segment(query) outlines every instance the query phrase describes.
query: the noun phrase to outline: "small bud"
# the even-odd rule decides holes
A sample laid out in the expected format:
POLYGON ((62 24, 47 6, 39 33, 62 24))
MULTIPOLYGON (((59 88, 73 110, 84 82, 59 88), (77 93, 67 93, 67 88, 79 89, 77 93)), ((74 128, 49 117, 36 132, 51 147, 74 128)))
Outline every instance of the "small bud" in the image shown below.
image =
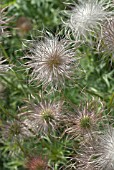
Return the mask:
POLYGON ((30 19, 26 17, 22 16, 23 17, 19 17, 16 24, 17 26, 18 31, 19 29, 20 35, 23 35, 29 32, 32 28, 32 23, 30 19))

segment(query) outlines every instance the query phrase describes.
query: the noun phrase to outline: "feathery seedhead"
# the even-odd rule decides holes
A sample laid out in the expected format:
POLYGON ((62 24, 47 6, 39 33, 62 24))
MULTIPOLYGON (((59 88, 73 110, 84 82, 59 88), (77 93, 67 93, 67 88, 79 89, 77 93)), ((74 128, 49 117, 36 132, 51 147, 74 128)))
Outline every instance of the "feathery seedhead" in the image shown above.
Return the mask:
POLYGON ((26 166, 28 170, 48 170, 48 166, 46 161, 44 160, 39 156, 35 157, 31 157, 29 158, 27 163, 26 166))
POLYGON ((3 124, 1 128, 2 129, 1 133, 2 131, 2 140, 5 141, 8 139, 14 141, 14 139, 19 137, 20 139, 21 135, 21 128, 20 124, 16 121, 7 121, 7 122, 3 124))
POLYGON ((65 82, 65 78, 71 78, 71 77, 73 70, 72 66, 73 66, 75 60, 73 58, 74 54, 74 50, 71 48, 69 48, 69 44, 68 44, 67 40, 64 39, 60 40, 59 41, 57 37, 48 38, 44 38, 44 41, 42 40, 33 44, 33 48, 30 49, 31 55, 24 57, 30 60, 27 62, 27 66, 29 69, 32 68, 32 75, 31 73, 32 80, 36 80, 42 82, 43 86, 49 85, 50 84, 51 86, 56 88, 57 87, 62 84, 63 86, 65 82))
POLYGON ((74 114, 72 114, 68 115, 68 116, 65 121, 67 120, 68 129, 67 127, 66 132, 70 134, 71 134, 73 138, 78 136, 79 135, 83 135, 88 133, 92 133, 92 131, 97 130, 97 123, 99 119, 98 115, 101 116, 102 109, 98 109, 100 103, 97 101, 93 99, 91 102, 87 102, 85 106, 81 106, 78 108, 76 113, 74 114), (99 114, 96 113, 99 112, 99 114))
POLYGON ((69 126, 67 130, 65 131, 70 134, 74 137, 77 137, 79 135, 85 134, 89 132, 91 132, 91 131, 96 124, 96 122, 97 120, 94 112, 88 112, 84 107, 84 110, 80 111, 78 111, 78 115, 73 115, 68 118, 69 120, 68 119, 69 123, 69 126))
POLYGON ((99 136, 98 139, 97 143, 94 146, 96 154, 96 160, 95 158, 93 162, 95 166, 98 170, 113 170, 114 168, 114 128, 110 126, 106 129, 106 130, 104 134, 99 136))
POLYGON ((58 102, 59 103, 52 103, 51 100, 48 104, 47 101, 45 101, 38 104, 31 103, 29 102, 27 106, 23 108, 22 107, 22 111, 24 109, 23 113, 21 113, 20 112, 19 117, 22 118, 24 124, 30 128, 36 135, 48 133, 49 131, 51 132, 55 130, 60 119, 61 114, 61 109, 62 103, 58 102))
POLYGON ((108 50, 108 52, 110 52, 114 53, 114 18, 111 18, 103 24, 103 41, 108 50))
POLYGON ((65 22, 66 28, 67 28, 71 30, 73 34, 76 39, 81 39, 79 38, 84 37, 86 38, 92 33, 101 28, 102 22, 108 18, 112 15, 112 12, 110 12, 110 8, 111 10, 113 5, 114 7, 114 4, 110 2, 112 1, 107 2, 106 0, 89 0, 83 1, 85 0, 79 0, 79 2, 77 5, 75 2, 73 9, 70 11, 66 12, 68 15, 69 19, 66 24, 65 22))
POLYGON ((1 126, 2 132, 1 130, 2 136, 1 142, 2 140, 3 142, 7 140, 12 140, 10 141, 15 142, 16 140, 20 140, 20 141, 24 139, 25 138, 32 136, 33 136, 33 134, 30 130, 29 127, 26 126, 23 122, 19 121, 8 121, 1 126))
POLYGON ((80 148, 78 154, 77 154, 75 159, 78 161, 77 168, 77 170, 98 170, 97 167, 96 169, 92 161, 95 159, 95 155, 94 157, 95 153, 94 144, 96 139, 94 138, 92 138, 89 136, 88 135, 85 141, 84 140, 81 146, 80 144, 80 148))
POLYGON ((90 136, 86 141, 82 147, 81 145, 81 152, 80 152, 78 160, 79 160, 79 170, 84 169, 90 169, 88 168, 89 166, 91 167, 95 170, 113 170, 114 168, 114 129, 113 127, 108 125, 106 129, 105 128, 103 133, 103 131, 99 131, 99 135, 98 133, 93 135, 91 139, 90 140, 90 136))

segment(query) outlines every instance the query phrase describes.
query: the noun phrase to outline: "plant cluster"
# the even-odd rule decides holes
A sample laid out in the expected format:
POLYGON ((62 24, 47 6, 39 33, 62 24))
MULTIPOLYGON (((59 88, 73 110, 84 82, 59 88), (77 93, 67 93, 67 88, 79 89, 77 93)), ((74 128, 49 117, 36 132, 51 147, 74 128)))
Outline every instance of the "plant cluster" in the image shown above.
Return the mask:
POLYGON ((1 158, 0 165, 1 170, 92 170, 113 170, 114 168, 114 85, 114 51, 113 47, 114 43, 114 2, 111 0, 86 0, 88 1, 79 0, 71 3, 67 1, 63 2, 55 0, 30 0, 25 1, 20 0, 10 1, 6 0, 1 4, 0 11, 0 89, 0 144, 1 158), (15 15, 12 17, 13 12, 15 15))

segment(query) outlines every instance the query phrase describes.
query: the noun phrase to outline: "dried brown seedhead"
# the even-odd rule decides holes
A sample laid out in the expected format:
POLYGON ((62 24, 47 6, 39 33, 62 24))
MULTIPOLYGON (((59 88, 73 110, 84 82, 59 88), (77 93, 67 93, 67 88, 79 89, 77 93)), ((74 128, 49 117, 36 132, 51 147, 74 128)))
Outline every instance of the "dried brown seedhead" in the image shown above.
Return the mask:
POLYGON ((38 156, 34 157, 30 157, 27 162, 26 164, 26 168, 29 170, 48 170, 48 165, 46 160, 42 159, 42 157, 38 156))

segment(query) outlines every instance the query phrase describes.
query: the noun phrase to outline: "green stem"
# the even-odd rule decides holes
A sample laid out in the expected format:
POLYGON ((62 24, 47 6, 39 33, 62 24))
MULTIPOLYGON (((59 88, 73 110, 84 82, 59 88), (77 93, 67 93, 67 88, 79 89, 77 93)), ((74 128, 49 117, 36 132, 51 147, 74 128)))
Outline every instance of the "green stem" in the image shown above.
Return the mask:
POLYGON ((25 97, 27 97, 27 93, 26 95, 24 88, 23 83, 21 83, 21 81, 17 73, 13 70, 12 70, 14 73, 22 88, 21 89, 25 97))
MULTIPOLYGON (((2 77, 2 78, 5 82, 9 84, 13 87, 14 87, 14 84, 7 79, 3 76, 2 77)), ((18 89, 17 86, 16 88, 18 89)))
POLYGON ((28 155, 27 149, 26 151, 23 146, 20 144, 19 140, 16 140, 18 147, 20 148, 24 155, 25 156, 27 157, 28 155))
POLYGON ((7 59, 10 64, 11 62, 4 48, 0 42, 0 47, 3 53, 5 58, 7 59))
POLYGON ((114 99, 114 93, 113 93, 109 102, 109 107, 111 107, 114 99))

